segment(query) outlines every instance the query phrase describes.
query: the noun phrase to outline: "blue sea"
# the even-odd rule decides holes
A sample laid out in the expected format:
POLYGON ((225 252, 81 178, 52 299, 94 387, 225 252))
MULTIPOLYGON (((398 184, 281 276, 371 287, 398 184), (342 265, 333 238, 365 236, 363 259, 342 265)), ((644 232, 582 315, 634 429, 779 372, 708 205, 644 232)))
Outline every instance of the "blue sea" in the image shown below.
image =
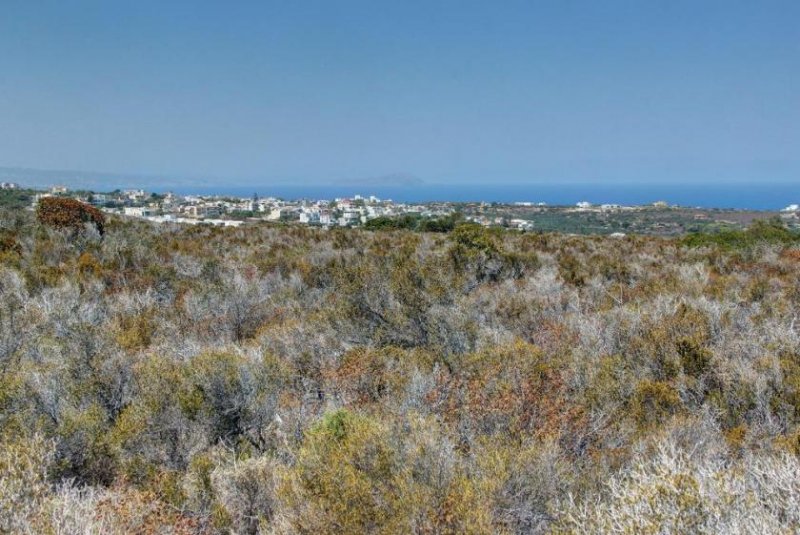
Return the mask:
POLYGON ((691 207, 775 210, 800 202, 800 183, 763 183, 710 184, 605 184, 557 183, 525 185, 515 184, 486 184, 444 185, 426 184, 411 186, 360 185, 311 185, 261 184, 179 188, 176 192, 186 194, 227 195, 250 197, 255 193, 260 197, 277 197, 287 199, 331 199, 339 197, 366 196, 373 195, 398 202, 450 201, 455 202, 477 201, 511 203, 516 202, 543 202, 549 205, 573 205, 581 200, 597 204, 609 203, 627 205, 641 205, 663 200, 670 204, 691 207))

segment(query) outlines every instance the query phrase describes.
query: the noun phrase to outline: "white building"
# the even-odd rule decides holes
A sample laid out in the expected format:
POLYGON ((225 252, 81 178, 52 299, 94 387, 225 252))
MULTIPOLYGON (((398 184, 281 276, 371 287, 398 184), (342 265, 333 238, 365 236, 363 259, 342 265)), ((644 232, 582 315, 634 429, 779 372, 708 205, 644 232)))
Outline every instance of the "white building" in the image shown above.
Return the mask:
POLYGON ((244 222, 243 221, 235 220, 210 219, 209 219, 204 220, 200 224, 207 224, 215 226, 228 227, 237 227, 241 226, 244 222))
POLYGON ((141 189, 131 189, 129 190, 124 190, 122 194, 129 199, 134 201, 143 199, 148 195, 145 191, 141 189))
POLYGON ((534 227, 533 223, 530 221, 522 219, 514 218, 509 221, 509 226, 522 230, 532 230, 534 227))
POLYGON ((321 219, 321 215, 319 210, 302 210, 299 215, 299 222, 306 224, 319 224, 321 219))
POLYGON ((339 226, 347 226, 360 223, 361 212, 357 210, 350 209, 344 210, 338 221, 339 226))
POLYGON ((94 205, 101 205, 109 201, 109 197, 105 194, 100 193, 96 193, 91 195, 91 203, 94 205))
POLYGON ((136 217, 148 217, 154 215, 152 209, 148 207, 123 207, 123 214, 127 216, 136 217))
POLYGON ((221 214, 221 209, 215 205, 203 204, 205 205, 192 205, 184 207, 184 211, 189 217, 198 218, 218 218, 221 214))
POLYGON ((281 208, 275 208, 270 211, 270 212, 266 217, 267 220, 273 221, 277 221, 281 219, 281 218, 284 214, 284 210, 281 208))

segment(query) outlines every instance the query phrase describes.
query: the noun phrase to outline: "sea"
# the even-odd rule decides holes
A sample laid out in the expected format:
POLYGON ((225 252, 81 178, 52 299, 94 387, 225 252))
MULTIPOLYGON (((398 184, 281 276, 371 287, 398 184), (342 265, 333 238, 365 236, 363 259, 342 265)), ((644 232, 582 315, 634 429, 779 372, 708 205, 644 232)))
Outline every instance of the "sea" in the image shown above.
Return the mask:
POLYGON ((394 185, 370 184, 346 185, 311 185, 254 183, 249 184, 202 186, 177 188, 174 192, 184 194, 276 197, 288 200, 350 198, 359 195, 366 197, 373 195, 381 199, 410 203, 443 201, 456 202, 485 202, 511 203, 518 202, 543 203, 554 206, 570 206, 582 201, 599 204, 642 205, 660 201, 679 206, 727 209, 744 209, 770 211, 779 210, 793 204, 800 204, 800 179, 796 182, 776 182, 709 184, 642 184, 551 183, 543 184, 442 184, 394 185))

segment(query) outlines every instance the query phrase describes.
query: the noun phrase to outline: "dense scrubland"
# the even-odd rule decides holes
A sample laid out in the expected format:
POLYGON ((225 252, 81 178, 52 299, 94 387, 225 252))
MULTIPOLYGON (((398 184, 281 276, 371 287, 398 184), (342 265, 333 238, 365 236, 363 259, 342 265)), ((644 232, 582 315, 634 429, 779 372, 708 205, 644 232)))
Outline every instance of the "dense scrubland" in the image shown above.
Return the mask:
POLYGON ((501 232, 463 224, 448 232, 332 230, 254 225, 236 229, 168 226, 85 216, 15 211, 0 214, 0 532, 44 533, 788 533, 800 526, 800 254, 797 237, 776 222, 760 223, 747 232, 676 239, 631 236, 618 238, 501 232))

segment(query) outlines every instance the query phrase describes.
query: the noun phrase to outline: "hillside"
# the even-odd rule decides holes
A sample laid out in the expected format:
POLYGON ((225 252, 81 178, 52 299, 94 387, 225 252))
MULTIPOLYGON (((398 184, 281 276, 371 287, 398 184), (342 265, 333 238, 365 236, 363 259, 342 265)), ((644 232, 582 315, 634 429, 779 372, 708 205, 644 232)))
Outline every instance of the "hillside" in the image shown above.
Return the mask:
POLYGON ((49 228, 24 210, 0 212, 0 532, 73 533, 719 533, 788 532, 800 523, 800 241, 778 222, 755 223, 750 230, 676 238, 637 236, 613 237, 523 233, 463 224, 446 233, 253 225, 235 228, 165 225, 122 219, 106 220, 103 236, 88 224, 82 230, 49 228))

